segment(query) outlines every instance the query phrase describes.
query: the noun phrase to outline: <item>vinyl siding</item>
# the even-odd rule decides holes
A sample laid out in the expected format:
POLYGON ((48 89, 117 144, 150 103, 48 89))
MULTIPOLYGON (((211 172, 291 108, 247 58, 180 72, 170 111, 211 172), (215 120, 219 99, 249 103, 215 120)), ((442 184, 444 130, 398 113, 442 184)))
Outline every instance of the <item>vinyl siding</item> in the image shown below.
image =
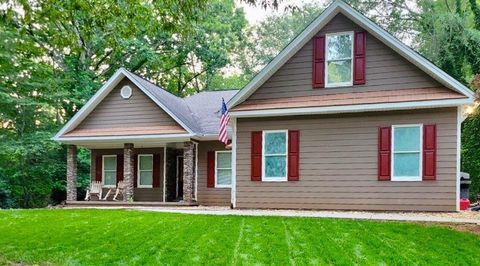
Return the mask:
MULTIPOLYGON (((375 38, 371 35, 367 33, 366 60, 366 84, 337 88, 327 88, 313 89, 312 84, 312 69, 313 47, 313 39, 302 48, 291 58, 268 80, 243 103, 247 104, 250 100, 273 99, 303 96, 316 96, 336 94, 348 94, 354 92, 358 92, 423 88, 444 88, 439 83, 375 38)), ((343 15, 339 14, 332 19, 317 35, 336 32, 347 31, 354 31, 363 30, 343 15)))
POLYGON ((225 150, 225 145, 218 141, 208 141, 206 142, 200 142, 198 149, 198 177, 197 200, 200 205, 209 205, 226 206, 230 206, 231 202, 231 188, 207 188, 207 155, 208 151, 214 151, 225 150))
MULTIPOLYGON (((138 149, 135 149, 134 153, 136 157, 139 154, 160 154, 160 187, 152 188, 134 188, 134 201, 163 201, 163 181, 164 175, 163 173, 164 169, 163 165, 164 161, 163 155, 164 156, 163 148, 142 148, 138 149)), ((95 160, 96 156, 107 155, 118 155, 123 154, 123 149, 92 149, 91 152, 91 179, 95 181, 95 173, 97 165, 95 164, 95 160)), ((104 189, 104 195, 108 190, 109 189, 104 189)))
POLYGON ((447 211, 456 211, 456 107, 446 109, 418 110, 391 112, 335 115, 271 118, 237 119, 237 207, 242 208, 291 208, 314 209, 359 210, 447 211), (416 124, 414 123, 437 124, 437 181, 407 182, 377 181, 377 159, 378 127, 398 124, 416 124), (250 165, 251 131, 287 129, 300 131, 300 182, 250 182, 250 165))
POLYGON ((102 101, 70 134, 74 134, 76 130, 88 133, 93 131, 103 135, 108 134, 109 130, 113 134, 118 131, 128 130, 131 135, 140 134, 144 131, 149 134, 174 133, 185 133, 186 131, 172 118, 146 95, 128 79, 123 79, 102 101), (120 94, 120 90, 124 85, 129 85, 132 89, 132 96, 128 99, 123 99, 120 94), (156 131, 152 132, 153 127, 156 131))

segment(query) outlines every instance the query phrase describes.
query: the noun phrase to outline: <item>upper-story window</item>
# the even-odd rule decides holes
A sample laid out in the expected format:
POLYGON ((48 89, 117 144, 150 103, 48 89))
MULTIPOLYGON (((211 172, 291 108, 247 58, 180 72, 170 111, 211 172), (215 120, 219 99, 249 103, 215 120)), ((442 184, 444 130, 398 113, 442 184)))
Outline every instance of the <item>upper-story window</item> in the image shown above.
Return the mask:
POLYGON ((326 61, 325 67, 326 79, 326 87, 351 86, 353 77, 353 65, 352 61, 353 55, 353 32, 345 32, 343 33, 327 34, 326 37, 326 61))

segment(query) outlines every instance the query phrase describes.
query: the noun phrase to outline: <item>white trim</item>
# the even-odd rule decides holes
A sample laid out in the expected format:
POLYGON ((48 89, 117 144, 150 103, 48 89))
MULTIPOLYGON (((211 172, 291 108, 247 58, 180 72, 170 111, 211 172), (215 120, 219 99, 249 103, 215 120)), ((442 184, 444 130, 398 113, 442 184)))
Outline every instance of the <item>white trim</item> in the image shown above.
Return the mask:
MULTIPOLYGON (((105 185, 105 167, 104 169, 105 164, 104 162, 105 158, 115 158, 115 169, 114 171, 116 176, 117 170, 117 155, 102 155, 102 187, 107 188, 115 188, 116 186, 116 180, 114 185, 105 185)), ((113 170, 108 170, 111 171, 113 170)))
POLYGON ((190 138, 195 135, 189 134, 159 134, 155 135, 141 135, 119 136, 106 136, 84 137, 64 137, 54 138, 54 140, 59 141, 64 143, 68 143, 72 141, 106 141, 104 140, 118 141, 120 142, 130 140, 128 141, 135 140, 159 140, 180 139, 178 138, 186 139, 190 138))
MULTIPOLYGON (((153 179, 155 178, 153 174, 153 167, 154 169, 153 162, 153 154, 137 154, 137 188, 153 188, 153 179), (152 175, 152 185, 141 185, 140 182, 141 177, 140 172, 141 174, 140 163, 140 157, 151 157, 152 161, 152 171, 151 169, 152 175)), ((143 170, 146 171, 150 171, 148 170, 143 170)))
POLYGON ((231 121, 232 121, 232 179, 231 200, 231 204, 233 208, 236 208, 236 167, 237 147, 237 120, 234 116, 231 121))
POLYGON ((188 132, 194 136, 194 131, 189 128, 184 122, 175 115, 159 101, 154 97, 124 68, 121 68, 116 71, 104 85, 97 91, 77 113, 71 118, 53 138, 53 140, 60 141, 62 135, 72 130, 82 122, 96 107, 115 87, 125 76, 161 108, 167 113, 188 132))
POLYGON ((343 87, 352 86, 353 84, 353 62, 354 56, 353 52, 354 48, 354 32, 352 31, 345 31, 343 32, 329 33, 325 34, 325 62, 324 66, 325 80, 325 87, 328 88, 343 87), (333 61, 343 61, 350 60, 351 62, 351 70, 350 81, 348 82, 333 83, 329 84, 328 81, 328 61, 329 63, 328 56, 328 39, 331 37, 336 36, 340 36, 342 35, 350 35, 351 39, 351 54, 350 59, 334 60, 330 60, 333 61))
POLYGON ((438 81, 447 87, 461 93, 469 98, 470 102, 474 101, 474 96, 473 92, 429 61, 393 36, 366 17, 345 3, 341 0, 337 0, 329 6, 289 44, 242 89, 232 98, 228 102, 229 109, 237 105, 245 100, 252 94, 309 41, 322 28, 334 17, 339 13, 343 14, 382 42, 438 81))
POLYGON ((167 155, 166 151, 167 147, 165 145, 163 148, 163 202, 166 202, 166 155, 167 155))
MULTIPOLYGON (((218 184, 217 173, 219 169, 217 165, 218 155, 220 153, 230 153, 232 159, 232 151, 224 150, 220 150, 222 151, 215 151, 215 169, 214 180, 215 188, 231 188, 232 186, 232 180, 230 183, 230 185, 224 185, 218 184)), ((234 173, 230 165, 230 168, 221 168, 222 170, 226 170, 230 169, 231 173, 234 173)), ((232 174, 231 177, 231 181, 232 179, 232 174)))
POLYGON ((417 181, 422 181, 423 165, 423 124, 400 124, 398 125, 392 125, 391 144, 391 152, 392 150, 391 157, 392 157, 391 162, 391 181, 406 181, 410 182, 417 181), (408 151, 407 153, 419 152, 419 168, 418 170, 419 176, 394 176, 394 161, 395 163, 394 157, 395 153, 394 144, 394 134, 396 128, 401 128, 403 127, 419 127, 419 151, 408 151))
POLYGON ((132 95, 133 90, 132 89, 130 86, 126 85, 122 87, 120 91, 121 97, 126 100, 127 99, 129 99, 132 95))
POLYGON ((457 109, 457 125, 456 132, 457 136, 456 141, 456 201, 455 205, 456 207, 456 211, 460 211, 460 192, 461 162, 461 134, 462 112, 462 108, 460 105, 457 109))
POLYGON ((454 107, 465 104, 469 104, 473 101, 469 99, 454 99, 450 100, 444 100, 422 101, 413 102, 391 103, 369 104, 348 105, 340 106, 316 107, 294 108, 272 109, 244 111, 231 111, 229 116, 238 118, 247 117, 257 117, 280 116, 306 115, 311 114, 320 114, 339 113, 356 112, 379 111, 412 109, 423 108, 450 107, 454 107))
MULTIPOLYGON (((262 182, 287 182, 288 180, 288 130, 263 130, 262 133, 262 182), (266 177, 265 174, 265 135, 269 133, 280 133, 278 132, 285 133, 285 158, 286 162, 285 171, 285 176, 283 177, 266 177)), ((283 154, 274 154, 279 156, 283 156, 283 154)))

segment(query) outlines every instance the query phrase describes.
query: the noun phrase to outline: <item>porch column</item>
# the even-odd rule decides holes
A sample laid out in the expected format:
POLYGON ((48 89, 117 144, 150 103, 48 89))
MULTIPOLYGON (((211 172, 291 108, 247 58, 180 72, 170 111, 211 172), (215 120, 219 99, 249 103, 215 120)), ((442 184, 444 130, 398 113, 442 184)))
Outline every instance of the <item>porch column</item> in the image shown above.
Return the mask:
POLYGON ((67 148, 67 201, 76 201, 77 199, 77 147, 74 145, 68 145, 67 148))
POLYGON ((122 200, 126 202, 130 199, 133 199, 134 193, 134 169, 133 165, 134 159, 134 145, 131 143, 125 143, 124 146, 124 179, 123 179, 125 183, 125 196, 122 200))
POLYGON ((184 142, 183 157, 183 198, 185 202, 190 203, 194 202, 194 186, 195 182, 194 177, 194 143, 190 141, 186 141, 188 142, 184 142))

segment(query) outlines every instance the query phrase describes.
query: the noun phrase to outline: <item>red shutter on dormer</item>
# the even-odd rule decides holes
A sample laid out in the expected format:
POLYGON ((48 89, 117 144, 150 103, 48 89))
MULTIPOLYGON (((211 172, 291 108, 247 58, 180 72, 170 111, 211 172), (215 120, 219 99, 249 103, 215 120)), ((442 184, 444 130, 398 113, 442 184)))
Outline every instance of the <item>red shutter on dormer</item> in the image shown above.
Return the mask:
POLYGON ((391 127, 379 127, 378 146, 378 181, 386 181, 391 180, 391 127))
POLYGON ((365 84, 366 80, 365 75, 366 77, 366 32, 355 32, 354 37, 354 53, 353 70, 354 68, 353 75, 353 85, 360 85, 365 84))
POLYGON ((215 179, 215 152, 213 151, 208 151, 207 156, 207 187, 212 188, 215 186, 215 179))
POLYGON ((423 128, 423 180, 436 180, 436 125, 424 125, 423 128))
POLYGON ((251 181, 261 181, 262 171, 262 133, 261 131, 251 132, 251 181))
POLYGON ((325 66, 325 36, 318 36, 320 37, 315 37, 313 43, 314 47, 313 48, 313 88, 324 88, 325 86, 325 72, 324 74, 325 66))
POLYGON ((103 160, 101 155, 97 155, 95 159, 95 181, 99 181, 100 183, 102 180, 102 178, 103 160))
POLYGON ((299 179, 299 131, 297 130, 289 130, 288 133, 288 181, 298 181, 299 179))
POLYGON ((123 166, 124 162, 124 155, 122 154, 118 154, 117 157, 117 161, 116 168, 117 166, 116 173, 116 181, 118 185, 118 182, 123 180, 124 172, 123 166))

